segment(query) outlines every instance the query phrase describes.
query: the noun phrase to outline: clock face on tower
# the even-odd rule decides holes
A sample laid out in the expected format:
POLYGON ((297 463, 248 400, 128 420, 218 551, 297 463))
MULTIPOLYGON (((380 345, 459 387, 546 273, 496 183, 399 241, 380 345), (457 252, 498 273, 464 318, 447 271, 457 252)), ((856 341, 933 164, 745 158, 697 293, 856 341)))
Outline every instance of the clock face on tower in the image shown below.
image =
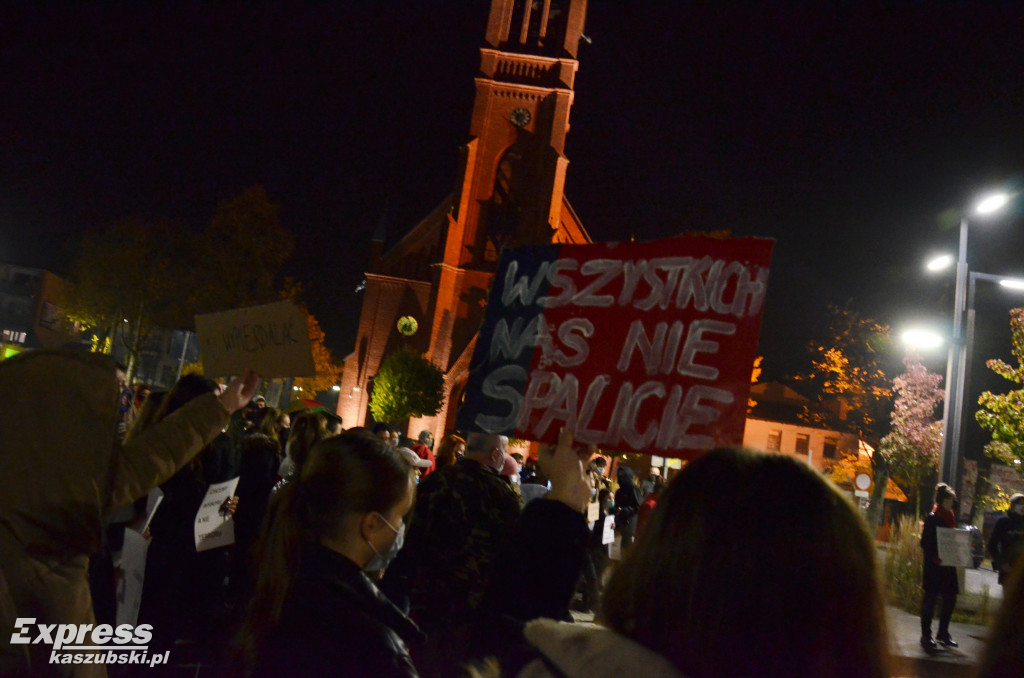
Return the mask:
POLYGON ((517 107, 511 112, 510 117, 511 122, 516 126, 521 128, 526 126, 530 121, 532 117, 530 111, 525 108, 517 107))
POLYGON ((411 316, 402 316, 397 323, 397 328, 402 335, 407 336, 411 336, 417 332, 418 328, 418 322, 411 316))

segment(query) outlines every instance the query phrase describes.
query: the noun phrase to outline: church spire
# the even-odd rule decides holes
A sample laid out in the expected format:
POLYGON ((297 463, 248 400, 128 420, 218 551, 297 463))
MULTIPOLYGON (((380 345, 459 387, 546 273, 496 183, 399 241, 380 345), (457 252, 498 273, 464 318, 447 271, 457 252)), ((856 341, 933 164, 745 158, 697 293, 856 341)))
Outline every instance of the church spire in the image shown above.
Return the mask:
POLYGON ((493 0, 486 36, 487 45, 500 51, 558 58, 576 59, 586 11, 586 0, 493 0))

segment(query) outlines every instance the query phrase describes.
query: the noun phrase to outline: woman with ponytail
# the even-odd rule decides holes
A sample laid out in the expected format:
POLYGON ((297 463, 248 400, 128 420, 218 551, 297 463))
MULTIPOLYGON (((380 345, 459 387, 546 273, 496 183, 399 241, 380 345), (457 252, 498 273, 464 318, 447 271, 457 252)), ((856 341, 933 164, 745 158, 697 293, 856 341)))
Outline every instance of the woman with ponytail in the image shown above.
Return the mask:
POLYGON ((370 676, 415 678, 417 674, 405 645, 422 637, 418 627, 382 594, 364 572, 380 571, 400 549, 404 535, 403 518, 413 506, 416 487, 408 466, 395 451, 376 438, 360 432, 347 432, 315 444, 296 478, 274 495, 257 553, 258 570, 255 593, 236 643, 237 665, 245 676, 370 676))

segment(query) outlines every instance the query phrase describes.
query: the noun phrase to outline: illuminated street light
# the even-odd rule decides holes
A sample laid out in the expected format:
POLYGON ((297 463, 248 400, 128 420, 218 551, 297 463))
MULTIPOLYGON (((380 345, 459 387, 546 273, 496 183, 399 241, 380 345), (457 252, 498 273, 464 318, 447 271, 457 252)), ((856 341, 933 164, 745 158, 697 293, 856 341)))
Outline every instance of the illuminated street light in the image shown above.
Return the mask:
POLYGON ((956 261, 952 255, 946 254, 937 257, 929 261, 925 266, 931 271, 938 271, 947 268, 955 263, 956 261))
MULTIPOLYGON (((943 446, 940 458, 940 480, 956 487, 962 424, 962 406, 966 373, 966 358, 964 324, 964 314, 968 281, 967 256, 968 219, 963 215, 960 221, 959 246, 956 264, 956 273, 953 340, 950 345, 947 367, 946 384, 943 411, 943 446)), ((1005 206, 1012 196, 1005 193, 997 193, 986 197, 975 206, 974 213, 980 215, 990 215, 1005 206)), ((973 302, 970 306, 970 319, 973 323, 973 302)), ((974 273, 971 278, 973 296, 974 273)), ((929 261, 929 269, 936 270, 932 267, 929 261)))
POLYGON ((999 284, 1004 287, 1015 290, 1024 290, 1024 280, 1018 279, 1013 279, 1007 278, 999 281, 999 284))
POLYGON ((331 390, 337 392, 341 390, 341 386, 337 384, 336 384, 331 387, 331 390))
POLYGON ((1012 196, 1006 193, 996 193, 985 198, 976 205, 975 213, 981 215, 985 215, 993 213, 1001 209, 1008 203, 1012 196))
POLYGON ((907 345, 914 348, 927 349, 937 348, 944 343, 943 337, 931 331, 919 329, 911 329, 904 332, 901 336, 902 341, 907 345))

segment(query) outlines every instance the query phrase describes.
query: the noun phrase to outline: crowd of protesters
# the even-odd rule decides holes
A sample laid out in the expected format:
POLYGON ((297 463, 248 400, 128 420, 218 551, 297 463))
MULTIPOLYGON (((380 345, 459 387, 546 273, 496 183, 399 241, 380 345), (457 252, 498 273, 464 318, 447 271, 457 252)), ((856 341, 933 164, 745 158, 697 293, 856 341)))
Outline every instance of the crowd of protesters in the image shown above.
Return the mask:
MULTIPOLYGON (((114 624, 115 555, 124 529, 136 529, 150 491, 159 486, 163 498, 144 535, 150 540, 138 623, 152 626, 151 652, 190 652, 213 672, 241 676, 543 677, 548 676, 889 676, 885 617, 871 540, 857 511, 831 484, 807 465, 789 457, 728 448, 713 449, 684 465, 669 482, 656 467, 642 481, 623 463, 612 481, 607 457, 574 445, 568 431, 530 458, 510 451, 507 437, 482 433, 446 434, 437 445, 426 430, 414 440, 387 426, 342 430, 342 422, 321 412, 281 412, 255 397, 258 378, 251 372, 223 387, 197 375, 184 376, 170 391, 118 399, 119 372, 104 356, 43 351, 0 362, 0 618, 8 632, 25 617, 42 624, 114 624), (234 545, 199 552, 193 534, 194 519, 210 485, 238 477, 237 490, 219 509, 234 522, 234 545), (596 625, 573 624, 570 609, 575 603, 596 611, 596 625), (61 426, 46 424, 53 402, 62 403, 61 426), (610 536, 619 562, 610 568, 610 536)), ((1024 673, 1024 632, 1017 620, 1024 606, 1024 564, 1009 536, 1018 534, 1024 499, 1018 497, 994 547, 1007 588, 1005 608, 981 674, 985 678, 1024 673)), ((935 598, 943 597, 938 642, 951 646, 947 611, 957 595, 934 551, 934 529, 946 524, 951 491, 940 485, 922 542, 926 563, 922 634, 928 637, 935 598)), ((46 644, 3 644, 0 675, 106 676, 106 666, 50 664, 46 644)))

